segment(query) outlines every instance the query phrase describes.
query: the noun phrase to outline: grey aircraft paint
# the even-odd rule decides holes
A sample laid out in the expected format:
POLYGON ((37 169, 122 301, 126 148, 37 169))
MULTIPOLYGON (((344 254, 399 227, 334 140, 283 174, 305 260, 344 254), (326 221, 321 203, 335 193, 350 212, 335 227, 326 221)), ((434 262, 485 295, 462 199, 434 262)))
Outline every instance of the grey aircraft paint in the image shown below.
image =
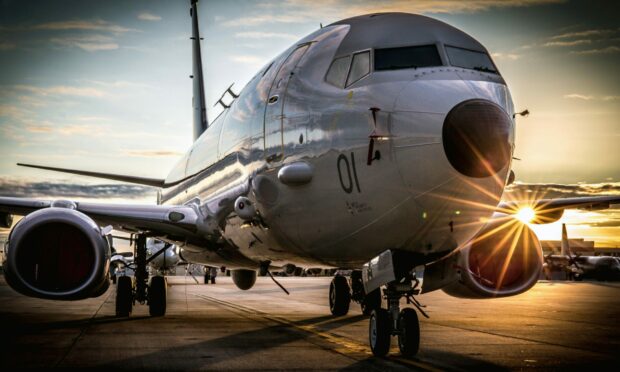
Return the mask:
MULTIPOLYGON (((394 248, 415 253, 421 265, 446 255, 472 238, 481 227, 479 220, 490 217, 501 195, 510 167, 509 160, 496 174, 480 178, 467 177, 455 170, 446 157, 442 141, 443 122, 450 110, 466 100, 482 100, 497 105, 511 119, 514 111, 508 88, 499 74, 451 66, 443 45, 449 45, 487 53, 485 48, 468 35, 442 22, 423 16, 398 13, 387 13, 351 18, 320 29, 297 42, 258 72, 228 109, 215 119, 168 176, 160 197, 163 204, 176 205, 207 201, 214 195, 235 185, 251 182, 250 199, 254 200, 262 222, 250 224, 233 215, 227 219, 223 235, 224 241, 216 251, 196 243, 184 246, 184 256, 196 262, 249 266, 262 261, 357 268, 384 250, 394 248), (441 58, 441 66, 380 71, 373 71, 373 51, 379 48, 436 44, 441 58), (327 83, 325 77, 334 59, 368 51, 369 72, 345 88, 327 83), (299 162, 307 163, 312 171, 312 180, 305 184, 288 185, 278 180, 278 170, 299 162), (372 146, 381 156, 368 165, 369 135, 380 134, 372 146), (371 108, 378 108, 373 119, 371 108)), ((514 148, 514 121, 510 119, 509 135, 510 149, 514 148)))

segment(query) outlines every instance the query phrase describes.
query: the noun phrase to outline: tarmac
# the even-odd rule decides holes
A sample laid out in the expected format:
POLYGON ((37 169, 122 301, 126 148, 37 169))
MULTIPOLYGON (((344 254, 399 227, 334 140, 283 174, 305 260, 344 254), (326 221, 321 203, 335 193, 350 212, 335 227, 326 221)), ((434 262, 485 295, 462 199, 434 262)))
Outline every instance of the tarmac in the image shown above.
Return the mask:
POLYGON ((327 302, 329 278, 278 278, 292 294, 286 295, 268 278, 259 278, 255 287, 248 291, 238 290, 228 277, 218 277, 215 285, 196 284, 190 277, 169 277, 168 310, 165 317, 149 318, 147 306, 137 304, 130 318, 115 318, 114 287, 98 298, 72 302, 59 302, 27 298, 11 290, 0 276, 0 370, 9 371, 18 368, 63 368, 181 370, 427 370, 533 369, 552 370, 566 369, 617 370, 620 357, 620 285, 611 283, 541 282, 524 294, 508 298, 484 300, 467 300, 450 297, 439 290, 419 297, 431 319, 421 318, 421 343, 419 355, 411 360, 399 356, 397 342, 393 337, 391 354, 385 358, 373 357, 367 344, 368 320, 354 302, 347 317, 331 317, 327 302))

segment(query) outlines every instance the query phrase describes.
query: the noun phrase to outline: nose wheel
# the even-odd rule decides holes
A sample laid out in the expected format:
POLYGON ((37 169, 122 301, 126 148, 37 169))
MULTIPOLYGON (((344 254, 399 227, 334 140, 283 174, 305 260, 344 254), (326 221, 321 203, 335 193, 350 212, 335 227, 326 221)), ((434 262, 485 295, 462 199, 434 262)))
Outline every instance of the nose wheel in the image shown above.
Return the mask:
POLYGON ((369 324, 369 340, 372 353, 376 356, 385 356, 389 352, 391 341, 391 323, 389 314, 387 310, 380 308, 372 311, 369 324))
POLYGON ((329 304, 332 315, 337 316, 342 316, 347 314, 349 310, 351 299, 351 293, 349 285, 347 280, 344 276, 336 275, 332 280, 330 285, 329 294, 329 304))
POLYGON ((151 316, 164 316, 166 312, 167 290, 167 284, 164 276, 155 276, 151 278, 150 284, 148 290, 148 300, 149 312, 151 316))
POLYGON ((399 324, 398 343, 401 354, 408 357, 416 355, 419 349, 420 339, 420 330, 418 317, 416 311, 410 308, 405 308, 400 312, 399 319, 399 324))
POLYGON ((116 316, 121 317, 127 317, 131 314, 133 306, 133 287, 132 278, 128 276, 122 276, 117 278, 116 306, 116 316))

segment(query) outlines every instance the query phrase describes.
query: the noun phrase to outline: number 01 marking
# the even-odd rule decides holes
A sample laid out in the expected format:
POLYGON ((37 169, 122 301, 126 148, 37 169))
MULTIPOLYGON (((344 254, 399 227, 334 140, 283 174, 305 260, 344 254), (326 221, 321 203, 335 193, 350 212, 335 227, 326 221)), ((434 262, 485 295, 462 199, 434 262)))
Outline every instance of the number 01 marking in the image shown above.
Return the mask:
POLYGON ((356 169, 354 154, 355 153, 351 152, 351 164, 349 164, 349 160, 344 154, 340 154, 337 160, 337 166, 339 177, 340 183, 343 190, 347 193, 352 193, 354 184, 359 194, 361 191, 357 174, 356 169))

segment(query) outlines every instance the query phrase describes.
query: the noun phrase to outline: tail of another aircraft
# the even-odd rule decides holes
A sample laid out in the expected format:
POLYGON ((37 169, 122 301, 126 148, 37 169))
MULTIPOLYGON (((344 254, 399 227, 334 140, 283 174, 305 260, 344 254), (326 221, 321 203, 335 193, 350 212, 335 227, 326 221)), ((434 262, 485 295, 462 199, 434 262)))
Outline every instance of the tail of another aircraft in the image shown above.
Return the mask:
POLYGON ((205 98, 204 83, 201 52, 200 45, 200 40, 198 23, 197 6, 198 0, 191 0, 190 16, 192 17, 192 50, 193 72, 192 78, 193 80, 193 96, 192 100, 193 112, 193 136, 195 140, 205 131, 208 125, 205 98))
POLYGON ((565 224, 562 224, 562 230, 561 251, 561 255, 566 256, 571 256, 570 248, 565 224))

